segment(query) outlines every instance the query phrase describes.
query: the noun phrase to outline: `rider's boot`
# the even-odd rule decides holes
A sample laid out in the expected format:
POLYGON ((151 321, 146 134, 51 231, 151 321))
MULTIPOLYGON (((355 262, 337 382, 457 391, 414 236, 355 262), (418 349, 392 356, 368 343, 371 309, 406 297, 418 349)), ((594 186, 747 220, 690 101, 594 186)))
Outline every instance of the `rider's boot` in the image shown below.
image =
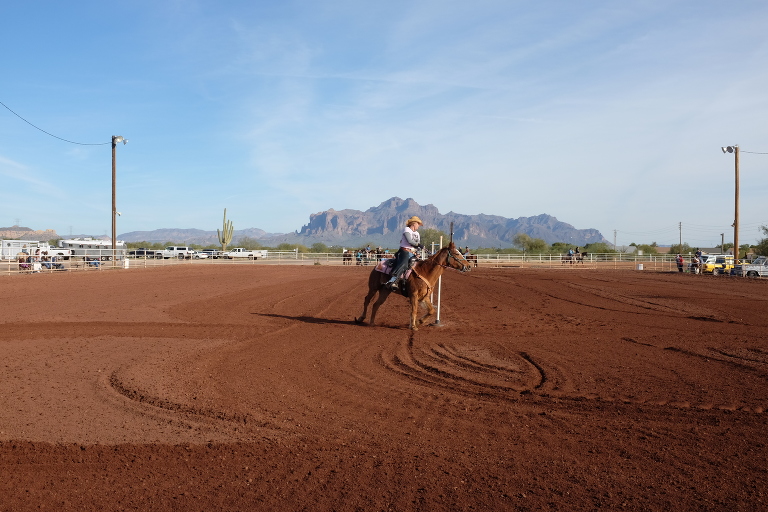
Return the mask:
POLYGON ((399 289, 398 282, 398 277, 395 273, 387 283, 385 283, 385 287, 391 291, 396 291, 399 289))

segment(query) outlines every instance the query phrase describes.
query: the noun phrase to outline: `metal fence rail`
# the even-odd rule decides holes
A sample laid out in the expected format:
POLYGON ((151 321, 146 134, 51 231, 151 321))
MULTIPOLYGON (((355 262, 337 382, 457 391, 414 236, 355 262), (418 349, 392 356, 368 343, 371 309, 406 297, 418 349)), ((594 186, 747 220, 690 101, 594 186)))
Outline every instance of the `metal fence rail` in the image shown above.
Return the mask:
MULTIPOLYGON (((295 251, 269 251, 267 258, 252 259, 246 258, 225 259, 227 258, 180 259, 128 258, 115 261, 83 257, 73 257, 67 260, 58 257, 54 263, 44 261, 20 263, 16 260, 0 261, 0 273, 4 275, 69 271, 95 271, 160 267, 172 265, 310 265, 373 266, 378 262, 375 256, 359 259, 353 254, 345 258, 342 253, 299 253, 295 251)), ((469 263, 480 268, 506 268, 535 269, 540 268, 566 270, 576 269, 673 271, 677 269, 674 255, 640 255, 616 253, 588 254, 579 260, 558 254, 479 254, 469 263)), ((685 271, 689 261, 686 257, 685 271)))

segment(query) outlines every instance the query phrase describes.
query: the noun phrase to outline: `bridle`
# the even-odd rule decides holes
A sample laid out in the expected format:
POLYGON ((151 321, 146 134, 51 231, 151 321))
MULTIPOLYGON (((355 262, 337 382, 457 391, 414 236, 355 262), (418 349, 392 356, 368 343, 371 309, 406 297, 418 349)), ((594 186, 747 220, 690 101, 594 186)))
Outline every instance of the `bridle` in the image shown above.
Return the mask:
POLYGON ((469 271, 471 267, 470 267, 469 263, 460 253, 458 258, 452 253, 457 249, 449 249, 447 253, 446 264, 438 264, 445 268, 454 268, 456 267, 451 267, 448 263, 450 260, 452 258, 461 263, 462 267, 459 270, 463 272, 469 271))

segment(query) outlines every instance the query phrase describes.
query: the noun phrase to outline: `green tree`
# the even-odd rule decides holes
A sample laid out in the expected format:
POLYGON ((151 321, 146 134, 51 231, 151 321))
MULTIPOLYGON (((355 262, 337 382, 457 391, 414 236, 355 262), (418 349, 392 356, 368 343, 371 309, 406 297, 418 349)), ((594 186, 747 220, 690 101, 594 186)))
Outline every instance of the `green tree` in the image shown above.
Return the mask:
POLYGON ((761 239, 755 247, 756 254, 763 255, 768 255, 768 226, 761 226, 760 228, 766 237, 766 238, 761 239))
POLYGON ((297 248, 299 253, 305 253, 310 252, 308 247, 299 244, 280 243, 276 248, 277 252, 278 251, 284 252, 293 251, 297 248))
POLYGON ((443 241, 443 245, 447 245, 450 241, 449 236, 445 233, 443 231, 432 228, 423 228, 419 230, 420 238, 421 242, 426 248, 431 250, 431 246, 434 242, 434 245, 439 248, 440 238, 442 235, 443 241))
POLYGON ((584 248, 584 252, 595 253, 614 253, 618 252, 613 249, 607 244, 603 242, 594 242, 596 243, 587 244, 584 248))
POLYGON ((517 233, 513 239, 513 243, 515 246, 520 248, 524 251, 530 253, 544 253, 549 249, 549 245, 543 239, 537 238, 533 238, 524 233, 517 233))
POLYGON ((643 252, 643 254, 648 255, 658 254, 658 251, 654 241, 654 243, 652 244, 640 244, 636 246, 637 250, 643 252))
POLYGON ((688 243, 676 244, 670 247, 670 254, 686 254, 694 252, 694 251, 688 243))
POLYGON ((317 253, 326 253, 330 252, 328 246, 325 244, 320 242, 316 242, 311 246, 310 251, 310 252, 317 253))
POLYGON ((250 250, 256 250, 263 249, 263 246, 255 239, 245 236, 237 239, 236 243, 237 247, 241 247, 250 250))

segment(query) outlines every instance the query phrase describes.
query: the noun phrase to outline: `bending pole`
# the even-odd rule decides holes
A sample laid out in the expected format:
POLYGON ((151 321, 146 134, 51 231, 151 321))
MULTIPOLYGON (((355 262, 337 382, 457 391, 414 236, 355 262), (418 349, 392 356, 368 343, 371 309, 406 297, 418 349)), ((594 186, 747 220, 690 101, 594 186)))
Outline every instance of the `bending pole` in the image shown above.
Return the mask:
MULTIPOLYGON (((441 292, 441 286, 442 276, 441 274, 438 278, 438 287, 437 310, 436 319, 434 323, 437 326, 440 322, 440 314, 441 292)), ((440 238, 440 245, 442 249, 443 242, 442 235, 440 238)))

